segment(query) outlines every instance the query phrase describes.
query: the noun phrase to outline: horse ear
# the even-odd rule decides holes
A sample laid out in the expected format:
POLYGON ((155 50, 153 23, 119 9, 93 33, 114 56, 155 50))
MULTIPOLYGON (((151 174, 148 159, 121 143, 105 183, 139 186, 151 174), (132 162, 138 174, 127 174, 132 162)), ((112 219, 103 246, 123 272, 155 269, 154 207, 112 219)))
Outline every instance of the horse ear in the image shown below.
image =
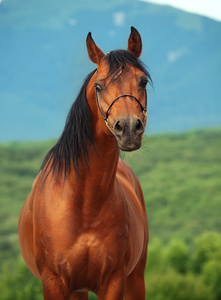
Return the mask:
POLYGON ((86 42, 88 53, 90 60, 94 63, 99 64, 104 55, 104 54, 101 49, 97 46, 92 38, 91 33, 92 32, 89 32, 87 37, 86 42))
POLYGON ((131 33, 128 40, 128 46, 127 50, 131 52, 137 56, 138 58, 141 54, 142 50, 142 42, 141 37, 138 31, 133 27, 131 27, 131 33))

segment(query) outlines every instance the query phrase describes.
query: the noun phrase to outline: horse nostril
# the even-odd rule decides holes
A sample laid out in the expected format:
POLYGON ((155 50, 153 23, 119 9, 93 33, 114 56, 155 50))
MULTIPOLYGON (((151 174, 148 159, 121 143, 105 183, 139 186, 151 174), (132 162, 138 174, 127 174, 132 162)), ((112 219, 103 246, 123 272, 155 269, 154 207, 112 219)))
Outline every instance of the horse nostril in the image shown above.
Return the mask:
POLYGON ((119 121, 117 121, 114 126, 114 133, 117 135, 122 135, 124 129, 124 125, 123 122, 119 121))
POLYGON ((143 132, 144 131, 144 127, 143 124, 140 119, 137 119, 136 123, 135 124, 135 130, 139 132, 143 132))

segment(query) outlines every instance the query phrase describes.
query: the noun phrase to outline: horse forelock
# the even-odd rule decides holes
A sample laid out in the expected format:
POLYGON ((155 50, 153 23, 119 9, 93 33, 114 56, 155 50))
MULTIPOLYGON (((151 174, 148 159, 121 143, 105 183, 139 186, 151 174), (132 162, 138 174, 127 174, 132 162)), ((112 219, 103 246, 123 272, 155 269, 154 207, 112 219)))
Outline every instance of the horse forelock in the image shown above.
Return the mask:
POLYGON ((140 70, 145 74, 152 84, 152 80, 150 74, 147 69, 147 68, 143 62, 132 53, 126 50, 114 50, 112 51, 107 53, 107 54, 104 58, 109 68, 107 76, 107 78, 109 77, 111 78, 110 83, 112 83, 122 75, 123 75, 124 71, 129 69, 131 66, 140 70), (121 72, 118 71, 121 70, 121 72))

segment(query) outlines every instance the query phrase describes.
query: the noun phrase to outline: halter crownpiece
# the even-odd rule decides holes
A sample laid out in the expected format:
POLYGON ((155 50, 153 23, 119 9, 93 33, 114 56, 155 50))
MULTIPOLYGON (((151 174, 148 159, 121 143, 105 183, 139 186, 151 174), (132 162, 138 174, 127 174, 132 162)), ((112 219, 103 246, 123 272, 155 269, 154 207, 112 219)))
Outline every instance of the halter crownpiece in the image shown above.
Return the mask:
POLYGON ((140 106, 142 110, 143 114, 142 120, 141 120, 145 128, 147 121, 147 111, 146 107, 147 103, 147 99, 146 90, 145 92, 146 98, 145 109, 139 100, 134 96, 129 94, 124 94, 119 96, 114 99, 107 110, 106 115, 104 115, 100 108, 98 100, 98 97, 96 87, 95 89, 96 101, 98 109, 100 113, 104 120, 107 127, 111 132, 114 136, 115 135, 114 132, 113 127, 108 121, 108 114, 111 108, 117 100, 123 97, 128 97, 132 98, 136 100, 140 106))

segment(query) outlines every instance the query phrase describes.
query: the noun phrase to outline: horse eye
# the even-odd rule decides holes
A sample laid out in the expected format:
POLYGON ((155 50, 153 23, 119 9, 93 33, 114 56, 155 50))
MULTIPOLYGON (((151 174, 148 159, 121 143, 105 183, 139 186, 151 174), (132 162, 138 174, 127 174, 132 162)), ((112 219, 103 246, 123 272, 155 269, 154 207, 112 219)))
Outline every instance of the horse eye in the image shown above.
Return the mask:
POLYGON ((97 92, 101 92, 103 90, 101 86, 99 84, 95 83, 94 86, 97 92))
POLYGON ((142 78, 140 82, 140 86, 144 88, 146 88, 147 82, 148 84, 148 79, 146 78, 142 78))

